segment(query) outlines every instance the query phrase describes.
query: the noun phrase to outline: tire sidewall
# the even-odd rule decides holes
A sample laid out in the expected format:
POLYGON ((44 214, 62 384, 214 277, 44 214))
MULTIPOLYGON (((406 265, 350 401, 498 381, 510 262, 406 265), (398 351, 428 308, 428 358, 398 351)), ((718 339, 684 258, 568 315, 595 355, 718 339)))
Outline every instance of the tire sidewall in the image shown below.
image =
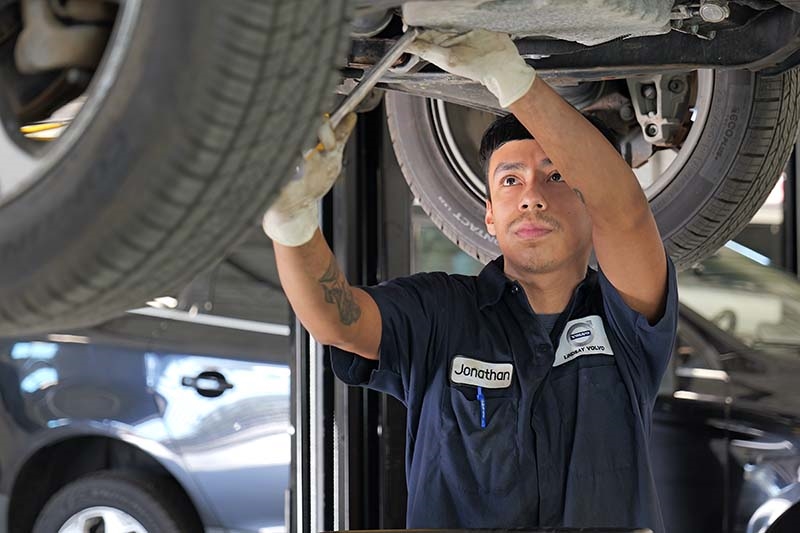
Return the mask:
POLYGON ((649 201, 663 239, 667 240, 682 230, 698 213, 721 186, 724 177, 728 176, 736 160, 736 156, 747 133, 748 122, 753 104, 756 74, 748 71, 716 71, 709 112, 701 135, 689 158, 671 182, 654 198, 649 201))
POLYGON ((131 474, 128 479, 100 474, 81 479, 66 486, 59 491, 47 502, 37 519, 33 529, 33 533, 55 533, 72 517, 83 510, 93 507, 109 507, 121 510, 134 518, 150 533, 171 533, 179 531, 178 525, 158 501, 150 494, 141 488, 137 482, 138 476, 131 474))
MULTIPOLYGON (((389 129, 397 157, 407 181, 424 209, 440 229, 466 252, 485 263, 501 253, 494 239, 488 239, 484 220, 485 206, 461 185, 441 148, 435 132, 432 114, 426 99, 399 93, 389 93, 386 100, 389 129)), ((707 205, 729 174, 747 133, 753 102, 757 75, 748 71, 714 71, 714 83, 708 116, 694 150, 675 177, 650 203, 663 239, 668 242, 671 237, 681 232, 707 205)))
POLYGON ((101 67, 88 89, 89 99, 58 141, 46 147, 53 166, 41 171, 47 173, 0 209, 0 333, 18 336, 93 326, 164 294, 173 294, 198 274, 216 264, 255 227, 315 133, 315 126, 332 98, 337 65, 346 57, 348 21, 352 0, 283 0, 266 2, 199 0, 130 0, 112 35, 130 36, 115 56, 118 73, 101 67), (133 13, 132 32, 119 33, 133 13), (109 89, 102 99, 91 93, 99 86, 109 89))
POLYGON ((386 108, 390 134, 397 158, 407 182, 424 209, 442 231, 469 254, 485 262, 495 258, 500 253, 496 238, 488 233, 484 219, 485 203, 471 193, 460 183, 441 148, 435 133, 435 126, 427 99, 398 93, 388 93, 386 99, 386 108))
POLYGON ((46 171, 32 187, 0 209, 0 257, 14 257, 14 262, 0 262, 0 287, 17 288, 30 276, 31 271, 51 262, 52 254, 63 254, 60 248, 32 245, 45 237, 52 242, 74 243, 69 252, 60 256, 59 262, 71 264, 87 254, 82 244, 95 241, 91 234, 102 234, 133 213, 102 209, 119 196, 148 198, 142 194, 147 180, 156 178, 159 174, 149 167, 155 153, 162 152, 168 143, 170 124, 177 121, 178 99, 186 82, 176 82, 174 73, 184 70, 191 60, 191 46, 174 46, 180 42, 190 42, 193 33, 198 31, 198 10, 203 10, 202 2, 193 3, 188 0, 176 0, 166 3, 142 0, 129 45, 120 59, 122 64, 94 118, 72 145, 67 154, 46 171), (161 135, 135 135, 130 132, 160 131, 161 135), (151 61, 156 49, 159 61, 151 61), (154 94, 161 95, 163 99, 153 99, 154 94))

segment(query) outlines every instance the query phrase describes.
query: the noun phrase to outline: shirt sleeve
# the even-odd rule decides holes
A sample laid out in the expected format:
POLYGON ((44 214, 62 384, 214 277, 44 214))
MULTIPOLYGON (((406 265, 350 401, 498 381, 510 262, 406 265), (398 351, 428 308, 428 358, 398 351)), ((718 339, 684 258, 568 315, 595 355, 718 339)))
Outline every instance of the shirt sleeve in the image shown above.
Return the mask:
POLYGON ((642 397, 650 401, 654 400, 658 392, 661 380, 670 360, 675 343, 678 313, 678 296, 676 272, 673 262, 667 255, 667 285, 666 304, 663 314, 654 324, 650 324, 645 316, 629 307, 616 289, 601 270, 598 271, 603 303, 607 319, 611 328, 616 332, 621 341, 626 344, 626 353, 638 354, 630 359, 630 366, 642 397))
POLYGON ((447 275, 442 273, 430 273, 395 279, 372 287, 361 287, 375 300, 381 315, 382 327, 378 361, 370 360, 331 346, 331 363, 334 374, 346 384, 362 386, 392 395, 408 406, 408 393, 420 380, 424 380, 436 346, 441 338, 442 321, 440 317, 446 300, 447 275))

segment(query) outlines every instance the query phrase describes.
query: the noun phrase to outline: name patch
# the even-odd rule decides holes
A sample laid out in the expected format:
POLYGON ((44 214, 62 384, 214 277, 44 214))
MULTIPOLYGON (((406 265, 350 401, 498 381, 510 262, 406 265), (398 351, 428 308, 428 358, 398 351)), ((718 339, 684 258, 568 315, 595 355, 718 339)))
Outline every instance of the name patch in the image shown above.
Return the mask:
POLYGON ((559 366, 586 354, 603 355, 615 355, 608 341, 601 316, 593 315, 570 321, 566 324, 558 345, 553 366, 559 366))
POLYGON ((452 362, 450 378, 451 382, 460 384, 477 386, 485 388, 494 389, 506 388, 510 386, 513 373, 513 365, 510 363, 490 363, 462 356, 455 356, 452 362))

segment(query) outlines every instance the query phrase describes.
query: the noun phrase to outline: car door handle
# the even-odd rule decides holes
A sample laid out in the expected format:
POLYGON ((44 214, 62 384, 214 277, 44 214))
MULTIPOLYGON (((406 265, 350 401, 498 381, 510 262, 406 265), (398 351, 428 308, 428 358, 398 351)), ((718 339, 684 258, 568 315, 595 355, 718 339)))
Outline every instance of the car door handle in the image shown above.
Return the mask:
POLYGON ((183 386, 194 388, 200 395, 207 397, 217 397, 221 395, 226 391, 233 388, 233 384, 229 383, 226 379, 223 374, 215 371, 206 371, 201 373, 194 377, 184 376, 181 381, 183 386))

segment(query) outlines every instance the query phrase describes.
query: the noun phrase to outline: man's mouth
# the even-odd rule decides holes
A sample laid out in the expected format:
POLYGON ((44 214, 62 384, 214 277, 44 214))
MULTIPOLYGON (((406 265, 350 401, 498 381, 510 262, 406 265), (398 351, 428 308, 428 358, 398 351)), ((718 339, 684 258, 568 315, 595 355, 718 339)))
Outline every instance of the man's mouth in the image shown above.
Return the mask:
POLYGON ((513 234, 519 238, 529 240, 541 238, 551 233, 554 230, 549 226, 544 225, 531 222, 522 222, 514 227, 513 234))

